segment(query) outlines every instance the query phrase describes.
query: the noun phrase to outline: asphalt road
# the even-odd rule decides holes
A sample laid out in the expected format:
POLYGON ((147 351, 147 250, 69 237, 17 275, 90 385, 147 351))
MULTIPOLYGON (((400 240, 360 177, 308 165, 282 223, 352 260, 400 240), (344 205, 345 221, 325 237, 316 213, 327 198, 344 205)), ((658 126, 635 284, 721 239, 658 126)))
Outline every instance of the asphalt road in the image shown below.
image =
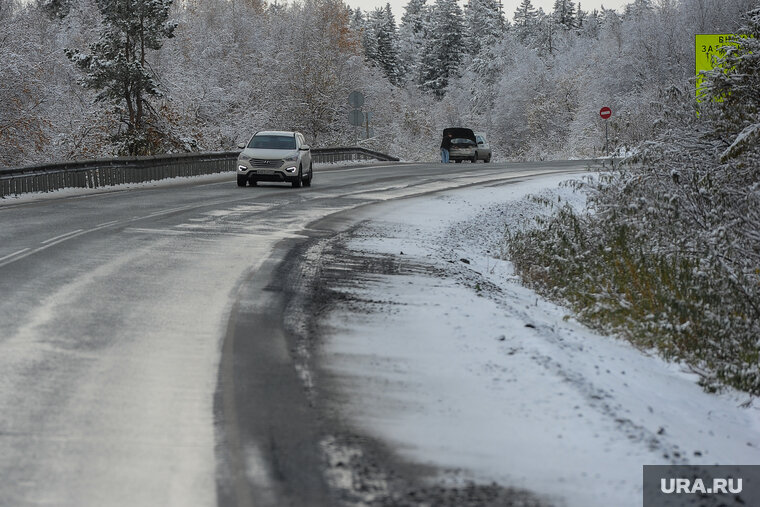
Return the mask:
POLYGON ((341 502, 324 477, 323 426, 335 422, 318 411, 309 391, 309 380, 298 366, 298 338, 315 304, 299 287, 306 274, 296 269, 310 241, 342 232, 373 212, 372 204, 461 186, 495 184, 539 174, 580 171, 588 164, 579 161, 526 164, 384 164, 316 170, 312 188, 295 189, 282 185, 237 188, 233 174, 35 200, 0 200, 0 471, 0 505, 237 505, 334 505, 341 502))

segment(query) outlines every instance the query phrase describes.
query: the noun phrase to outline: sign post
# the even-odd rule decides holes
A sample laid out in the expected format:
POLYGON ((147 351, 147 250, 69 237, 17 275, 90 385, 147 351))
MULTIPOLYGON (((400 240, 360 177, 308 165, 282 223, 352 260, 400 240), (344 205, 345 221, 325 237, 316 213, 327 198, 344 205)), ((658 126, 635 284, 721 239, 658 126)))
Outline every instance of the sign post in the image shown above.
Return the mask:
POLYGON ((349 119, 350 124, 354 126, 355 138, 355 145, 358 145, 358 127, 362 126, 364 118, 361 108, 365 101, 364 95, 358 91, 353 91, 349 94, 348 99, 349 105, 353 108, 350 112, 349 119))
POLYGON ((599 113, 601 118, 605 120, 605 153, 608 158, 609 156, 609 149, 608 128, 608 124, 607 120, 612 116, 612 110, 606 106, 601 109, 599 113))

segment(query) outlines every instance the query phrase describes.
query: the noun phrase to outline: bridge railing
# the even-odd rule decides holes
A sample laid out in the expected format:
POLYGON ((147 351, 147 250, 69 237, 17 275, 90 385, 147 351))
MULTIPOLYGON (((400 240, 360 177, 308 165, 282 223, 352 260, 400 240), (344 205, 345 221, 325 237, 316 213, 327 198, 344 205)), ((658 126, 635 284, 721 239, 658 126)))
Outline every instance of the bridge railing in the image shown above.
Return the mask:
MULTIPOLYGON (((235 171, 238 151, 230 152, 197 153, 136 157, 126 157, 65 162, 14 168, 0 168, 0 197, 31 192, 46 192, 66 188, 96 188, 128 183, 139 183, 177 177, 195 176, 235 171)), ((313 161, 319 163, 368 160, 398 161, 398 159, 382 153, 358 147, 312 148, 313 161)))

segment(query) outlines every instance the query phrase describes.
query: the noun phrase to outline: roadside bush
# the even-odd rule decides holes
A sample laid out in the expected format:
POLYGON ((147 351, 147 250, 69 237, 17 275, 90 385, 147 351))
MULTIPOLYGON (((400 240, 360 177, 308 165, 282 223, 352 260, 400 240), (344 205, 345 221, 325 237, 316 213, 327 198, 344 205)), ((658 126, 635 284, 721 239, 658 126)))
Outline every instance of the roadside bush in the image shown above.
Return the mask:
POLYGON ((549 297, 570 305, 583 321, 603 331, 618 333, 642 348, 655 348, 667 358, 682 360, 699 373, 706 388, 730 385, 756 395, 760 394, 760 142, 760 94, 760 9, 750 12, 743 32, 751 37, 742 39, 738 48, 727 51, 722 68, 707 74, 707 96, 696 115, 692 85, 670 89, 661 116, 661 137, 641 146, 640 154, 617 169, 581 185, 588 193, 588 209, 579 211, 564 205, 549 217, 538 218, 533 228, 509 231, 508 254, 525 283, 549 297))

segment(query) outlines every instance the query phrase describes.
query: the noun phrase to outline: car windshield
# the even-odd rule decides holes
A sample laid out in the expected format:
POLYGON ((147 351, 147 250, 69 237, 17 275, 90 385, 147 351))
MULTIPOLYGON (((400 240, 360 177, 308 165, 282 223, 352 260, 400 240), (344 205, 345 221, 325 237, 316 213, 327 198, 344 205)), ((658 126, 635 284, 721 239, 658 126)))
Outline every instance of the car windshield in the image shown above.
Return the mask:
POLYGON ((251 140, 247 148, 272 149, 277 149, 281 150, 290 149, 296 149, 296 141, 294 136, 276 135, 256 135, 251 140))
POLYGON ((463 138, 456 138, 452 140, 452 144, 462 145, 471 146, 475 144, 472 140, 463 138))

